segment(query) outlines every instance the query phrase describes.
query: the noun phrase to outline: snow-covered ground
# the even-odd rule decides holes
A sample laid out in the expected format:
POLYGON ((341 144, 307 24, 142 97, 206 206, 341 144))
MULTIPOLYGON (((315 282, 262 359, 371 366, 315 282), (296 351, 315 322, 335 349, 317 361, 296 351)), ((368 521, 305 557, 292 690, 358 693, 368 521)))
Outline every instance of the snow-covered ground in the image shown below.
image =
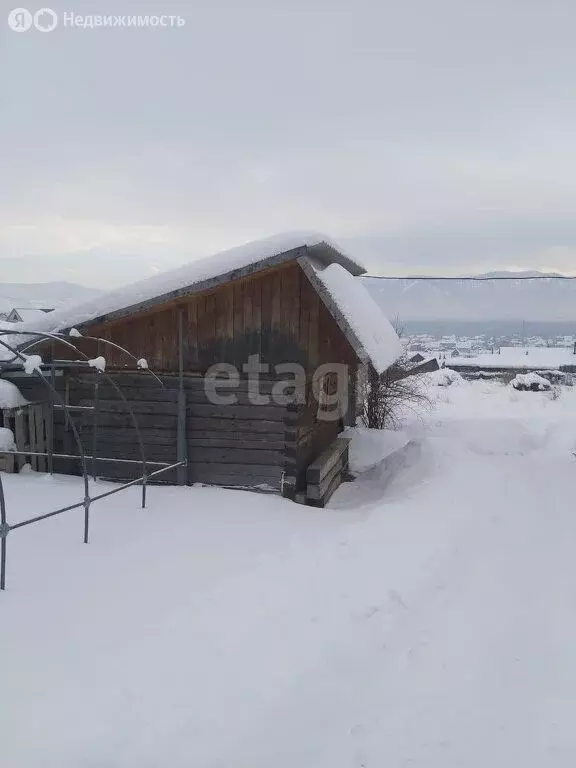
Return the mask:
MULTIPOLYGON (((386 486, 379 464, 339 490, 326 511, 302 507, 274 497, 206 488, 151 488, 148 509, 142 512, 136 488, 110 498, 93 507, 90 545, 82 545, 82 511, 76 511, 9 534, 8 590, 0 596, 1 764, 13 768, 329 768, 513 768, 572 767, 576 761, 576 518, 573 501, 576 484, 576 388, 554 393, 518 392, 495 382, 456 382, 448 387, 433 386, 429 384, 436 408, 411 417, 404 434, 413 446, 393 481, 386 486)), ((76 480, 27 474, 4 477, 12 522, 80 497, 76 480)), ((366 436, 354 455, 367 466, 365 444, 377 438, 366 436)))

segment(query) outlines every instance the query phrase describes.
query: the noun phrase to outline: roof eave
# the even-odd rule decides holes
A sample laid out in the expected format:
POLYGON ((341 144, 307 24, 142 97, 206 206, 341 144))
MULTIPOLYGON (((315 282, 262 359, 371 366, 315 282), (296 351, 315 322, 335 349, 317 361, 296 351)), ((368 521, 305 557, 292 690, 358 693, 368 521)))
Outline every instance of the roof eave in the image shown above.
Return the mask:
POLYGON ((101 323, 120 319, 124 317, 144 311, 158 305, 196 294, 218 286, 282 264, 291 261, 296 261, 306 253, 307 246, 301 246, 227 272, 148 299, 140 303, 131 305, 84 321, 75 325, 78 329, 101 323))
POLYGON ((308 246, 307 250, 310 256, 326 266, 335 263, 339 264, 354 276, 359 276, 366 273, 366 269, 359 263, 338 249, 328 241, 322 241, 312 246, 308 246))
POLYGON ((346 338, 360 362, 367 364, 373 364, 369 354, 346 318, 323 284, 318 278, 312 263, 308 257, 304 256, 297 260, 304 273, 322 300, 324 304, 346 338))

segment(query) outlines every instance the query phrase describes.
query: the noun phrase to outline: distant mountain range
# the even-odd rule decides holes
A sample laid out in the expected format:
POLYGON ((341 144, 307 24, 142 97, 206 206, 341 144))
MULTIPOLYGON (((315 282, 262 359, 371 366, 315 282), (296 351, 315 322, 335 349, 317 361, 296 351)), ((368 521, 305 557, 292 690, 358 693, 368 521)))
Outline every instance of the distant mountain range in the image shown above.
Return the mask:
POLYGON ((36 283, 0 283, 0 312, 7 312, 14 308, 51 308, 55 309, 68 304, 79 303, 89 300, 99 295, 103 291, 64 281, 36 283))
POLYGON ((522 272, 491 272, 476 277, 487 278, 483 281, 447 280, 420 277, 398 280, 379 279, 375 277, 361 278, 373 296, 390 319, 397 319, 401 322, 450 320, 479 321, 511 320, 518 321, 576 321, 576 280, 559 280, 554 273, 522 272))

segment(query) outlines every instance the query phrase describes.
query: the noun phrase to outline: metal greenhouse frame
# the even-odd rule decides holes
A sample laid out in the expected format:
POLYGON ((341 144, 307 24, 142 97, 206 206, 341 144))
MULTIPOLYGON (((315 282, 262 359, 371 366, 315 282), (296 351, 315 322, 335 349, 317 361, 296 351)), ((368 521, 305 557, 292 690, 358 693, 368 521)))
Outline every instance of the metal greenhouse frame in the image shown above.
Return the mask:
MULTIPOLYGON (((28 358, 26 352, 47 341, 51 341, 53 351, 56 344, 62 344, 73 351, 81 359, 73 360, 55 360, 53 354, 50 364, 42 364, 43 369, 49 369, 50 377, 45 376, 37 364, 31 372, 46 386, 49 395, 48 448, 47 452, 15 451, 0 451, 0 455, 18 455, 43 457, 47 459, 49 473, 53 474, 53 459, 75 459, 80 461, 85 496, 79 501, 13 524, 8 523, 4 488, 0 471, 0 590, 5 590, 6 578, 7 538, 11 532, 75 509, 84 508, 84 544, 89 542, 90 509, 93 503, 137 485, 142 485, 141 507, 146 508, 146 494, 148 481, 174 469, 186 467, 188 461, 184 458, 172 463, 147 460, 141 433, 135 413, 118 385, 105 370, 96 369, 94 388, 94 406, 70 406, 57 391, 55 380, 56 368, 79 367, 94 369, 90 364, 90 358, 63 334, 20 330, 0 330, 0 346, 12 354, 12 359, 0 361, 0 375, 7 366, 24 366, 28 358), (112 386, 128 412, 137 436, 140 459, 124 459, 97 455, 98 413, 98 386, 103 379, 112 386), (102 493, 90 495, 88 461, 92 466, 92 477, 96 479, 96 461, 142 466, 140 476, 102 493), (66 420, 70 427, 78 450, 78 454, 53 453, 54 413, 55 408, 64 410, 66 420), (71 414, 79 409, 95 411, 92 454, 86 454, 77 428, 71 414), (34 337, 32 341, 21 350, 7 340, 14 336, 34 337)), ((108 345, 125 354, 134 361, 138 360, 133 354, 119 345, 106 339, 82 335, 81 339, 97 342, 98 346, 108 345)), ((180 387, 183 387, 182 345, 180 343, 180 387)), ((162 380, 152 371, 146 368, 147 372, 164 388, 162 380)))

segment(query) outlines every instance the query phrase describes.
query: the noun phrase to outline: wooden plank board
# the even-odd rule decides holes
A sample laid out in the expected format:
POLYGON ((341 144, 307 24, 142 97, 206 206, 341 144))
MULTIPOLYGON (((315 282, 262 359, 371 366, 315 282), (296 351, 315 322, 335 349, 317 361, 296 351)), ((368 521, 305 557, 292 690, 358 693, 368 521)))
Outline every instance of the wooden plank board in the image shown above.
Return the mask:
POLYGON ((341 475, 344 469, 344 462, 341 456, 336 463, 318 484, 307 483, 307 498, 314 500, 322 500, 325 496, 326 493, 331 486, 337 474, 341 475))
POLYGON ((184 347, 185 351, 185 367, 195 367, 199 363, 198 342, 198 329, 197 306, 197 301, 195 297, 187 303, 187 313, 185 319, 184 335, 185 343, 184 347))
MULTIPOLYGON (((237 339, 243 336, 245 328, 244 323, 244 284, 241 282, 237 282, 233 284, 233 336, 237 339)), ((237 364, 243 361, 235 360, 237 364)))
POLYGON ((276 272, 271 275, 271 317, 270 326, 272 332, 277 331, 281 328, 282 315, 281 312, 282 286, 282 277, 281 272, 276 272))
POLYGON ((245 331, 252 331, 254 328, 253 307, 254 303, 254 279, 249 279, 243 282, 243 286, 244 290, 243 297, 244 327, 245 331))
POLYGON ((257 335, 255 337, 257 342, 255 350, 256 353, 261 354, 262 328, 262 279, 257 279, 253 281, 253 315, 252 319, 253 323, 253 329, 257 335))
MULTIPOLYGON (((15 425, 14 423, 16 445, 18 450, 21 451, 28 449, 26 438, 26 429, 25 425, 26 417, 25 412, 23 409, 16 412, 15 417, 15 425)), ((26 460, 24 456, 16 456, 15 460, 17 472, 25 464, 26 460)))
POLYGON ((210 349, 212 353, 209 357, 205 357, 201 362, 206 365, 210 365, 215 362, 217 362, 215 354, 216 326, 216 300, 214 294, 208 294, 205 299, 205 316, 202 321, 203 333, 202 347, 206 350, 210 349))
POLYGON ((330 486, 326 490, 324 495, 320 500, 309 499, 308 503, 311 506, 319 507, 323 508, 327 504, 331 497, 340 485, 342 482, 342 473, 340 472, 335 475, 330 486))
POLYGON ((271 352, 272 307, 272 296, 273 284, 272 277, 269 275, 260 281, 261 299, 261 321, 260 325, 261 329, 260 348, 260 352, 264 362, 269 360, 271 352))
MULTIPOLYGON (((309 371, 313 373, 320 363, 319 354, 319 326, 320 298, 311 285, 309 286, 312 293, 309 306, 309 325, 308 348, 308 357, 309 371)), ((303 281, 308 279, 303 275, 303 281)))
MULTIPOLYGON (((37 406, 33 406, 30 410, 34 410, 35 414, 34 418, 36 433, 36 450, 40 453, 46 452, 46 441, 45 437, 46 423, 46 410, 42 404, 37 406)), ((37 468, 39 472, 47 472, 47 461, 46 457, 37 457, 37 468)))
MULTIPOLYGON (((37 451, 36 440, 36 423, 35 425, 36 414, 33 406, 27 409, 27 423, 28 429, 27 442, 28 450, 35 452, 37 451)), ((30 455, 30 465, 34 471, 38 471, 38 457, 30 455)))
POLYGON ((306 475, 307 483, 318 484, 329 472, 332 468, 348 450, 350 439, 340 437, 333 441, 329 447, 314 461, 308 466, 306 475))
POLYGON ((299 345, 304 355, 305 362, 309 363, 310 351, 309 347, 310 339, 310 326, 312 315, 312 307, 315 295, 312 291, 312 287, 305 276, 300 269, 300 314, 299 337, 299 345))

